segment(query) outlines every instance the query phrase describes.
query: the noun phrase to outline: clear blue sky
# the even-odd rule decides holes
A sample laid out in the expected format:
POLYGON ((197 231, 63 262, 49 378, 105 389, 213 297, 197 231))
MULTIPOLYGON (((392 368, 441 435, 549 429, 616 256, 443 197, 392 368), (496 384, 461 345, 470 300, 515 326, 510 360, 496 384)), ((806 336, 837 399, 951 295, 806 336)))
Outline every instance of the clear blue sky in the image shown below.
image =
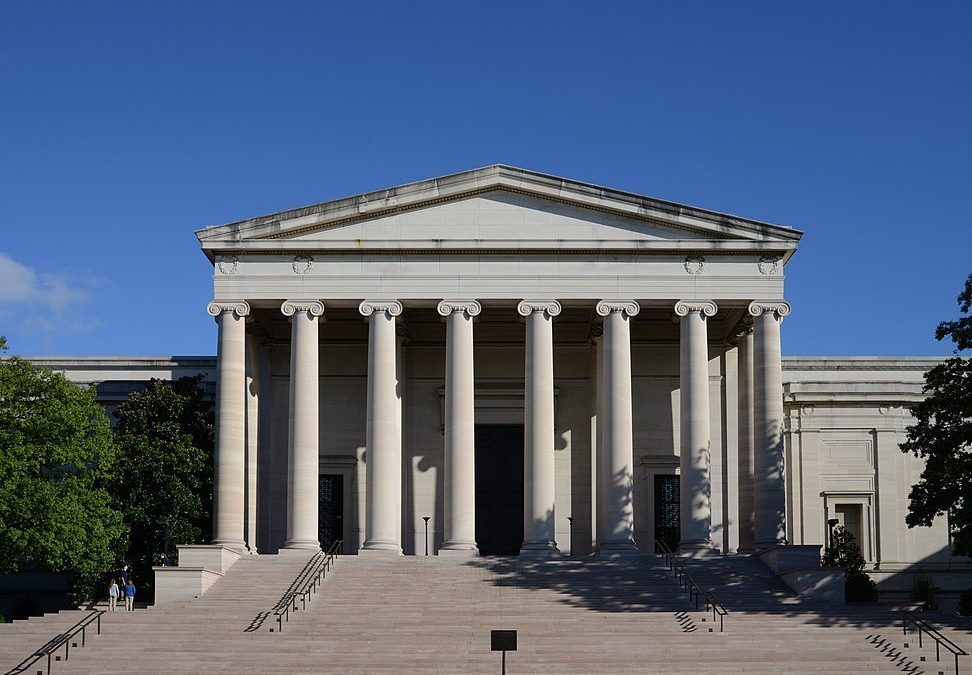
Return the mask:
POLYGON ((0 329, 16 354, 212 354, 216 330, 204 307, 211 298, 211 266, 200 252, 192 231, 215 224, 499 162, 796 227, 807 232, 785 280, 794 311, 783 326, 785 354, 945 354, 951 348, 932 339, 937 321, 958 314, 955 299, 972 265, 972 59, 969 0, 922 2, 386 2, 55 2, 10 0, 0 3, 0 329))

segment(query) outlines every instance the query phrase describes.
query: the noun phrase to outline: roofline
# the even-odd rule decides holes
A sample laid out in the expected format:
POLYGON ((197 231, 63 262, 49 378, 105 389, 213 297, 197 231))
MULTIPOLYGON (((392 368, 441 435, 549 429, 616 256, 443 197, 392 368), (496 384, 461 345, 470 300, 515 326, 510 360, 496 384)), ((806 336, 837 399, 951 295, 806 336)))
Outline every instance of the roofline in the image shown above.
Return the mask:
POLYGON ((699 221, 700 230, 703 223, 723 228, 741 228, 796 243, 804 233, 788 226, 773 224, 651 197, 502 164, 488 166, 328 201, 219 225, 205 227, 194 232, 205 250, 208 241, 227 235, 240 235, 246 230, 264 230, 256 234, 257 238, 274 238, 305 229, 315 229, 332 222, 353 218, 375 217, 383 212, 417 207, 427 202, 457 198, 468 192, 484 191, 502 186, 518 188, 528 193, 550 197, 552 192, 582 207, 585 200, 610 200, 617 203, 617 211, 625 215, 649 218, 654 214, 680 220, 699 221), (291 228, 282 228, 279 221, 304 219, 308 222, 291 228))

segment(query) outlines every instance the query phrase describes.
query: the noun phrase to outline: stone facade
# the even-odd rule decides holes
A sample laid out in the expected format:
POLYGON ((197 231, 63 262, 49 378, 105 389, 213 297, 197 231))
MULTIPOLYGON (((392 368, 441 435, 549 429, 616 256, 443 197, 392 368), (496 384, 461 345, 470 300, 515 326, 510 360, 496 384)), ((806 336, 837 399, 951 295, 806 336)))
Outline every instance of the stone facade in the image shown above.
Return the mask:
POLYGON ((42 360, 78 380, 137 381, 153 373, 201 371, 215 388, 218 412, 215 542, 241 553, 317 546, 322 539, 344 539, 344 553, 422 554, 428 537, 433 552, 452 555, 506 552, 537 555, 651 552, 660 539, 689 552, 756 550, 783 544, 823 545, 827 518, 837 517, 858 535, 873 567, 893 572, 916 562, 948 563, 946 526, 906 529, 907 493, 921 466, 897 448, 931 359, 781 358, 781 325, 791 310, 783 295, 784 269, 802 234, 795 230, 503 166, 495 166, 198 231, 197 235, 214 268, 214 301, 208 307, 220 327, 217 360, 145 361, 42 360))

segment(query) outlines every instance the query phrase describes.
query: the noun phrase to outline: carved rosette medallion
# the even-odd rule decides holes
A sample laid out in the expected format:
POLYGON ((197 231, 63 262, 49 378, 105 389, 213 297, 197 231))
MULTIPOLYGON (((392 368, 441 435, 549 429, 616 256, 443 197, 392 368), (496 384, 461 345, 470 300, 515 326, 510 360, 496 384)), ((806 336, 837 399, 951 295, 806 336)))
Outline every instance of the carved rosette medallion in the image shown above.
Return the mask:
POLYGON ((758 267, 759 272, 764 275, 774 275, 778 273, 781 268, 781 258, 778 256, 763 256, 759 258, 758 267))
POLYGON ((480 303, 474 300, 443 300, 438 304, 437 309, 438 313, 443 317, 447 317, 454 313, 463 312, 470 317, 475 317, 479 315, 482 309, 480 303))
POLYGON ((529 317, 532 313, 541 312, 545 313, 547 317, 554 317, 559 315, 563 309, 560 303, 555 300, 522 300, 517 307, 517 312, 524 317, 529 317))
POLYGON ((359 311, 363 317, 371 317, 374 313, 383 312, 393 317, 401 315, 403 311, 403 306, 400 302, 393 300, 364 300, 359 305, 359 311))
POLYGON ((248 316, 250 312, 250 306, 245 300, 214 300, 207 305, 207 313, 214 317, 218 317, 221 313, 231 311, 241 318, 248 316))
POLYGON ((690 256, 685 258, 684 267, 687 273, 693 275, 702 275, 705 265, 705 259, 701 256, 690 256))
POLYGON ((602 317, 606 317, 615 312, 619 312, 624 314, 629 317, 635 317, 640 311, 640 306, 636 301, 618 300, 602 300, 596 304, 595 312, 602 317))
POLYGON ((281 311, 286 317, 291 317, 298 313, 305 312, 309 313, 312 317, 319 317, 323 316, 325 310, 324 305, 318 300, 308 299, 306 300, 287 300, 281 306, 281 311))
POLYGON ((712 301, 702 300, 681 300, 676 303, 674 309, 675 314, 679 317, 684 317, 693 312, 698 312, 707 317, 714 316, 718 310, 717 304, 712 301))
POLYGON ((216 267, 220 274, 227 275, 233 275, 238 273, 240 268, 240 261, 238 256, 232 255, 228 256, 217 256, 216 267))
POLYGON ((765 313, 773 313, 777 319, 781 319, 791 313, 791 307, 786 301, 780 300, 760 300, 751 302, 748 308, 748 313, 754 317, 760 316, 765 313))
POLYGON ((292 263, 292 268, 295 274, 302 275, 307 274, 313 266, 315 260, 310 256, 295 256, 292 263))

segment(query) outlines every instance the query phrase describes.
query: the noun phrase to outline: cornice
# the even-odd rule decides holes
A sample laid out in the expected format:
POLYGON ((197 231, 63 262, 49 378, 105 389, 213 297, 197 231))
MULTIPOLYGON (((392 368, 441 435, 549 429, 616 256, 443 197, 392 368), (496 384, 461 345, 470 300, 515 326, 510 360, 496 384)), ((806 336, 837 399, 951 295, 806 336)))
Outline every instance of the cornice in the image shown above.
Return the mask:
MULTIPOLYGON (((512 253, 523 255, 657 255, 679 257, 685 262, 684 256, 753 256, 770 253, 785 257, 796 251, 796 243, 768 241, 718 240, 697 239, 691 240, 637 239, 626 241, 593 239, 488 241, 484 240, 443 238, 439 239, 409 239, 387 240, 333 239, 325 241, 263 240, 205 241, 202 245, 203 250, 210 259, 236 258, 237 264, 243 263, 248 256, 273 255, 302 256, 311 254, 342 255, 360 255, 364 253, 375 255, 508 255, 512 253)), ((235 273, 239 268, 227 267, 235 273)))

